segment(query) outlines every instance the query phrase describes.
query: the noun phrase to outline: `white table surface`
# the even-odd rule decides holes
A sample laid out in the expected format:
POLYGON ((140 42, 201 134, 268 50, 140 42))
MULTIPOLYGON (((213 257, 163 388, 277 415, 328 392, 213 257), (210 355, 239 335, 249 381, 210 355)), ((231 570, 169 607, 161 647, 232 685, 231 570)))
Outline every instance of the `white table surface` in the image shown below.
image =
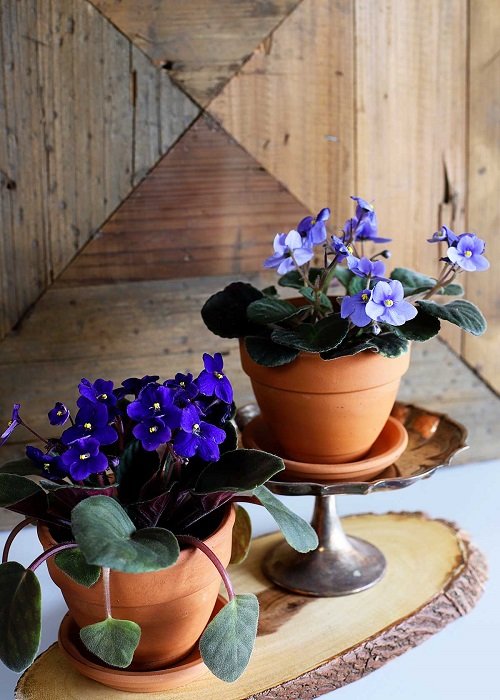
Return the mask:
MULTIPOLYGON (((500 697, 498 686, 499 674, 498 630, 500 625, 500 460, 443 469, 432 477, 404 490, 366 496, 345 496, 338 498, 340 514, 397 511, 424 511, 431 516, 454 521, 470 534, 473 541, 487 557, 490 573, 485 593, 471 613, 453 623, 418 647, 403 655, 359 681, 321 697, 339 700, 446 700, 488 700, 500 697)), ((38 571, 43 594, 43 625, 41 651, 55 642, 59 624, 66 608, 59 591, 50 580, 43 565, 38 571)), ((10 557, 28 565, 41 551, 33 528, 28 528, 17 537, 10 557)), ((272 520, 262 508, 250 506, 255 536, 276 530, 272 520)), ((0 664, 0 700, 12 700, 18 676, 0 664)), ((312 510, 312 497, 287 497, 284 502, 308 519, 312 510)), ((7 533, 0 533, 0 547, 5 541, 7 533)))

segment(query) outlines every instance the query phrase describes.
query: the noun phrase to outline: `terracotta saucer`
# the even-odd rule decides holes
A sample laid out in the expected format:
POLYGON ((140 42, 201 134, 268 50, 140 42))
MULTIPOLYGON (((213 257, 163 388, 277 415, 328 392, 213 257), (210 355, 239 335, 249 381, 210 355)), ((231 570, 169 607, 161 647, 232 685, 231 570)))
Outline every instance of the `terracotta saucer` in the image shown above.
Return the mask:
POLYGON ((285 463, 286 470, 278 475, 279 480, 301 480, 329 482, 344 480, 357 480, 361 478, 370 478, 381 472, 396 461, 406 448, 408 443, 408 434, 403 424, 391 415, 386 423, 381 433, 368 453, 364 458, 355 462, 334 464, 314 464, 298 462, 281 455, 279 446, 270 431, 262 416, 258 415, 249 422, 243 429, 242 439, 244 447, 268 451, 282 457, 285 463))
MULTIPOLYGON (((201 657, 197 643, 191 653, 173 666, 153 671, 130 671, 109 666, 88 652, 80 641, 78 627, 68 612, 62 620, 59 630, 58 640, 60 649, 72 665, 83 675, 107 686, 119 690, 133 692, 148 692, 168 690, 174 689, 185 685, 204 675, 208 670, 201 657)), ((219 595, 210 619, 214 617, 227 602, 219 595)))

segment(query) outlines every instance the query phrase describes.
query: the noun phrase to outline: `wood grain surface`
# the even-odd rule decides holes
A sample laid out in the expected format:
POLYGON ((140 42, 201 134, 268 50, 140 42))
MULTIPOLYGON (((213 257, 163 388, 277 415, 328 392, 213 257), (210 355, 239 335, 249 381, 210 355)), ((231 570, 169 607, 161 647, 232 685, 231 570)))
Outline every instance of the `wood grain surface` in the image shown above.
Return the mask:
POLYGON ((204 105, 218 92, 251 54, 257 45, 265 39, 298 4, 301 0, 237 0, 161 0, 140 0, 92 0, 90 1, 156 64, 165 68, 169 73, 199 104, 204 105))
MULTIPOLYGON (((341 598, 306 598, 281 591, 272 586, 261 573, 261 562, 269 548, 281 540, 281 535, 270 535, 254 540, 249 558, 244 564, 231 570, 236 590, 256 593, 261 603, 261 617, 255 650, 247 671, 236 683, 226 684, 209 675, 171 693, 150 693, 151 700, 164 700, 175 695, 176 700, 198 700, 202 697, 228 700, 309 700, 359 679, 427 639, 449 623, 470 611, 480 597, 486 577, 486 563, 481 553, 471 545, 466 535, 449 523, 430 519, 419 513, 392 513, 384 515, 363 515, 344 518, 344 526, 349 534, 367 539, 383 550, 388 563, 388 570, 383 580, 370 590, 341 598)), ((110 700, 126 696, 82 677, 71 668, 54 645, 36 661, 18 683, 16 700, 110 700)), ((138 700, 144 695, 127 693, 127 699, 138 700)))
POLYGON ((314 212, 325 206, 332 207, 334 223, 342 225, 350 210, 349 195, 355 194, 355 127, 354 3, 350 0, 303 0, 296 10, 286 18, 270 39, 261 45, 241 70, 209 105, 209 110, 237 140, 302 202, 314 212))
POLYGON ((485 336, 480 338, 464 337, 463 356, 491 385, 500 391, 500 355, 498 351, 500 340, 500 320, 498 260, 500 253, 500 209, 498 205, 498 193, 500 186, 500 45, 498 39, 500 32, 500 5, 482 0, 472 0, 470 12, 469 118, 469 189, 467 218, 469 230, 475 232, 487 241, 486 255, 491 262, 491 269, 487 272, 470 275, 467 287, 470 298, 480 305, 489 322, 489 329, 485 336))
POLYGON ((120 281, 162 279, 232 273, 236 275, 259 271, 265 258, 273 253, 272 244, 275 233, 293 228, 308 211, 273 178, 222 129, 209 119, 202 117, 187 132, 118 209, 89 244, 61 276, 57 284, 86 285, 120 281))

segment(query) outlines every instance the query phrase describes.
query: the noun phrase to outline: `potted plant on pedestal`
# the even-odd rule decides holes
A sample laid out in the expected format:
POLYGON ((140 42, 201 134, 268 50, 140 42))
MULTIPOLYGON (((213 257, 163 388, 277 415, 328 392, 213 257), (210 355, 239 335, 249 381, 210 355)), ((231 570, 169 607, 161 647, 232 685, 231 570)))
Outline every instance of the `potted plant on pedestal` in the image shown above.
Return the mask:
MULTIPOLYGON (((0 569, 0 657, 11 670, 22 671, 33 661, 38 649, 40 630, 40 587, 34 571, 45 560, 68 605, 70 618, 61 626, 60 641, 81 671, 91 677, 122 689, 146 690, 163 688, 161 671, 178 663, 198 645, 203 661, 214 674, 226 681, 234 681, 245 669, 255 642, 259 603, 253 595, 235 594, 227 572, 233 542, 233 561, 243 559, 252 535, 248 516, 238 502, 261 503, 274 516, 289 543, 303 552, 316 548, 317 536, 307 523, 287 509, 263 484, 285 467, 280 459, 268 453, 238 448, 236 432, 231 421, 234 408, 231 384, 225 375, 221 355, 204 355, 204 368, 196 379, 189 372, 160 383, 157 376, 127 379, 116 389, 111 381, 82 379, 79 385, 78 411, 75 416, 60 402, 48 413, 51 425, 66 426, 59 438, 45 439, 33 431, 21 417, 19 403, 14 406, 11 421, 1 437, 2 444, 19 425, 33 432, 41 445, 26 447, 26 459, 5 464, 0 471, 0 505, 27 516, 7 540, 0 569), (35 521, 44 551, 29 567, 8 560, 10 546, 19 529, 35 521), (218 599, 221 578, 227 590, 228 602, 218 599), (38 484, 27 476, 42 475, 38 484), (70 627, 79 639, 69 640, 70 627)), ((205 670, 200 659, 194 671, 205 670)))
POLYGON ((387 275, 384 260, 391 256, 387 249, 367 257, 364 250, 367 244, 385 244, 391 239, 379 237, 376 216, 373 206, 360 197, 353 197, 356 207, 354 216, 347 221, 338 235, 328 235, 325 227, 331 211, 323 208, 315 218, 306 216, 289 234, 279 233, 274 240, 274 253, 263 264, 268 268, 277 268, 280 286, 297 290, 299 297, 282 299, 274 286, 259 290, 246 283, 234 282, 208 299, 202 310, 203 321, 211 331, 224 338, 239 338, 243 370, 249 375, 266 430, 282 456, 296 461, 293 474, 300 477, 300 464, 324 465, 324 478, 329 477, 329 466, 362 460, 386 426, 402 376, 408 367, 410 341, 425 341, 438 334, 442 321, 447 321, 475 335, 481 335, 486 329, 485 319, 475 305, 460 298, 444 305, 431 301, 432 297, 461 296, 464 288, 454 280, 465 271, 485 270, 490 266, 483 254, 486 244, 473 233, 457 235, 444 226, 428 240, 441 248, 442 271, 437 279, 398 266, 387 275), (313 266, 315 248, 321 252, 322 266, 313 266))

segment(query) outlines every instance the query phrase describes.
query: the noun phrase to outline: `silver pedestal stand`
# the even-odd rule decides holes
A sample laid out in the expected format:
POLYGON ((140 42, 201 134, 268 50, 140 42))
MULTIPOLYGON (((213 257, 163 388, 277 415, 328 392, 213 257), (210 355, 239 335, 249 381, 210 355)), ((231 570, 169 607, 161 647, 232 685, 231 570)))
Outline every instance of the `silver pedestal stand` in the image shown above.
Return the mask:
MULTIPOLYGON (((314 495, 315 503, 312 524, 318 536, 319 546, 315 551, 305 554, 298 553, 284 541, 269 551, 263 563, 264 573, 277 585, 293 592, 320 597, 340 596, 362 591, 376 584, 384 575, 386 563, 383 553, 373 545, 364 540, 346 535, 336 511, 335 496, 348 494, 361 495, 404 488, 432 475, 438 468, 449 464, 453 456, 467 447, 466 442, 467 432, 464 426, 442 414, 411 405, 398 403, 394 406, 393 415, 405 425, 409 436, 408 447, 398 460, 374 478, 366 481, 343 481, 315 483, 282 481, 274 480, 266 484, 273 493, 291 496, 314 495)), ((238 410, 236 420, 239 428, 243 433, 247 423, 260 413, 256 404, 249 404, 238 410)))

